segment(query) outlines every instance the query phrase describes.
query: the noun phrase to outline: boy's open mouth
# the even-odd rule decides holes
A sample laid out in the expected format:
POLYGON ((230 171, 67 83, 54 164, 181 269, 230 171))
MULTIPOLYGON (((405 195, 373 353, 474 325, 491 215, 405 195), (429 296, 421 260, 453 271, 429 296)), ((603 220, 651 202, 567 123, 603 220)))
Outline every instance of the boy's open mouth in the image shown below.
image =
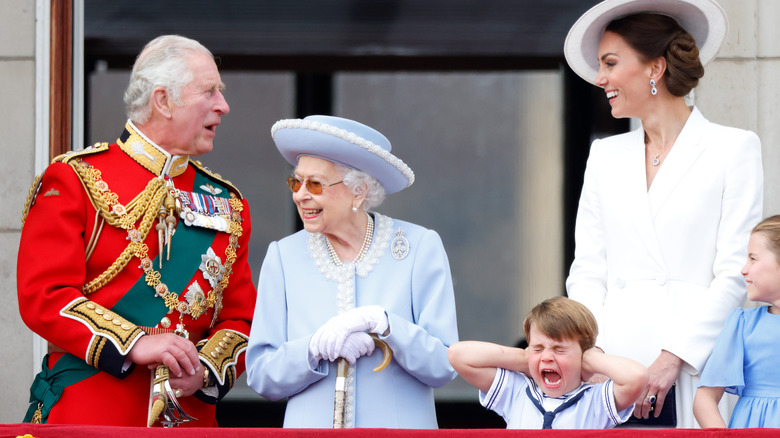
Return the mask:
POLYGON ((541 374, 546 385, 550 387, 558 387, 561 383, 561 375, 557 372, 553 370, 547 369, 543 369, 541 374))

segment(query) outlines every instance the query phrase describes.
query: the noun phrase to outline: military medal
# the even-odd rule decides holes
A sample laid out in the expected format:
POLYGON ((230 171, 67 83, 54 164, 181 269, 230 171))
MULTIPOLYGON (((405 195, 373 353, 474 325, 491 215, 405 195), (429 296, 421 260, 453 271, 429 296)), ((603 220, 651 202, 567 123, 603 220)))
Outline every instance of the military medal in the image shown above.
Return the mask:
MULTIPOLYGON (((184 221, 186 226, 196 226, 204 228, 212 229, 223 232, 227 232, 230 226, 230 220, 233 210, 228 199, 216 196, 190 192, 178 191, 178 200, 181 206, 181 211, 180 216, 184 221)), ((221 192, 221 190, 212 186, 208 186, 202 185, 201 188, 215 194, 221 192)))
POLYGON ((222 279, 225 269, 225 268, 220 259, 213 250, 212 248, 208 248, 207 254, 201 255, 202 262, 198 268, 203 272, 203 277, 208 280, 212 288, 216 286, 222 279))

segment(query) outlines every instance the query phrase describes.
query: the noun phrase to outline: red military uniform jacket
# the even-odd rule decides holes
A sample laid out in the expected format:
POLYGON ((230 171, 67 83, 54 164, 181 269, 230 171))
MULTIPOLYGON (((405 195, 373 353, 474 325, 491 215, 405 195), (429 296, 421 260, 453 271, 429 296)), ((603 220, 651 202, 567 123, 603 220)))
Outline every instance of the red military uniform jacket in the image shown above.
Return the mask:
POLYGON ((57 158, 44 173, 27 207, 18 256, 18 300, 23 321, 53 346, 32 389, 31 408, 43 422, 145 426, 148 418, 152 370, 127 362, 127 353, 140 336, 179 329, 197 346, 202 364, 208 369, 213 384, 178 400, 185 412, 198 419, 185 425, 216 426, 214 404, 226 394, 244 368, 244 356, 256 295, 246 255, 251 227, 248 203, 232 185, 185 156, 171 156, 150 141, 129 122, 120 138, 112 145, 103 144, 57 158), (166 242, 171 231, 169 261, 166 242))

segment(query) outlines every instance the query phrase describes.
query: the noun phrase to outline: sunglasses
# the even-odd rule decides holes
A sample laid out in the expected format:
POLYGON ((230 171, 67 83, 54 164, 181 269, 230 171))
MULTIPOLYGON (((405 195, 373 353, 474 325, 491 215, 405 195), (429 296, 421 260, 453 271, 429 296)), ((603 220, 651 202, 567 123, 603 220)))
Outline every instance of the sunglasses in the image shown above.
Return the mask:
POLYGON ((298 192, 303 185, 305 184, 308 192, 313 195, 318 195, 322 194, 324 188, 339 184, 343 182, 343 180, 338 182, 327 185, 322 184, 321 182, 309 179, 302 180, 295 177, 291 176, 287 178, 287 183, 292 192, 298 192))

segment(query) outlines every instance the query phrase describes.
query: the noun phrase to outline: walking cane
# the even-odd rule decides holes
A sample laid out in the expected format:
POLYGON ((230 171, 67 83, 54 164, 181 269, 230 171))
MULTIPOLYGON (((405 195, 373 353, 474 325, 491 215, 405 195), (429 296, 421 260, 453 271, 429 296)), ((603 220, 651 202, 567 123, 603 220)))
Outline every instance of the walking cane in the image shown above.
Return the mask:
MULTIPOLYGON (((337 371, 336 386, 334 398, 334 410, 333 429, 339 429, 344 428, 344 421, 346 405, 346 388, 347 370, 349 365, 347 360, 340 357, 337 361, 337 371)), ((370 334, 376 346, 382 350, 383 354, 383 359, 381 363, 372 370, 375 372, 379 372, 388 366, 392 358, 392 351, 385 341, 380 340, 376 334, 370 334)))

